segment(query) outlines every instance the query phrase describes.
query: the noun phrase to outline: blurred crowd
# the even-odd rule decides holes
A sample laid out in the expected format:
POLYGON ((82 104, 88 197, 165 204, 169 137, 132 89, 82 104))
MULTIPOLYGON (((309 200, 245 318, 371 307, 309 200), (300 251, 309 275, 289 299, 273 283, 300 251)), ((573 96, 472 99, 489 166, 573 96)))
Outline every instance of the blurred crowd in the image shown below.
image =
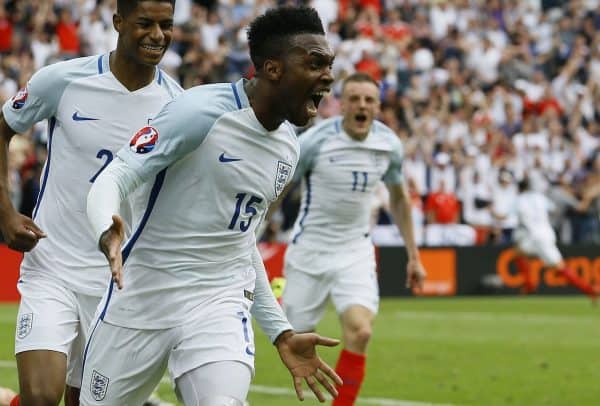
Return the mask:
MULTIPOLYGON (((337 56, 333 68, 337 80, 331 95, 324 99, 318 111, 323 119, 340 113, 339 94, 342 78, 357 70, 369 73, 381 83, 381 120, 397 132, 405 147, 404 173, 410 190, 416 226, 465 224, 475 230, 477 244, 510 243, 517 221, 514 211, 517 181, 527 175, 537 190, 544 193, 555 203, 554 226, 562 243, 600 243, 600 0, 341 0, 316 0, 305 2, 318 10, 337 56)), ((0 102, 12 97, 36 70, 49 63, 82 55, 98 54, 113 49, 117 38, 111 23, 117 0, 0 0, 0 102)), ((246 44, 245 27, 253 17, 270 7, 293 3, 264 0, 176 0, 174 41, 161 66, 186 88, 199 84, 232 80, 253 74, 246 44)), ((42 122, 28 133, 16 136, 11 144, 9 170, 13 202, 25 213, 31 213, 39 185, 39 175, 45 158, 46 128, 42 122)), ((299 188, 294 189, 266 229, 265 240, 283 240, 294 221, 299 205, 299 188)), ((373 224, 390 223, 384 186, 373 201, 373 224)))

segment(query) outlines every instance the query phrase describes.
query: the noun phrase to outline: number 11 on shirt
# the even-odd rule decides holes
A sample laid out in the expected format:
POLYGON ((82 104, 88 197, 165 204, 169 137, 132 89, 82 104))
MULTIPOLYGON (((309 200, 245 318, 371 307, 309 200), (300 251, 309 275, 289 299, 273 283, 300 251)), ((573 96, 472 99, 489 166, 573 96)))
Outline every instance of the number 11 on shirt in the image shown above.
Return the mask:
POLYGON ((354 191, 358 190, 357 188, 359 180, 359 174, 362 174, 363 182, 360 191, 365 193, 368 180, 368 173, 366 172, 352 171, 353 179, 352 191, 354 191))

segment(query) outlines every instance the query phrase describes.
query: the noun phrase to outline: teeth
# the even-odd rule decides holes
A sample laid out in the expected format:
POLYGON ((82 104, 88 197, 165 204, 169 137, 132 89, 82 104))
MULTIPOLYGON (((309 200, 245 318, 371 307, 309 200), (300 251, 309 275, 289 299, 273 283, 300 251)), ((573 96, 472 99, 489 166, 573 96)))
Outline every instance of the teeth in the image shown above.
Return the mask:
POLYGON ((317 96, 322 97, 326 96, 329 92, 329 90, 320 90, 322 91, 315 92, 314 95, 317 96))
POLYGON ((150 50, 160 50, 164 47, 160 46, 143 45, 142 44, 142 48, 150 50))

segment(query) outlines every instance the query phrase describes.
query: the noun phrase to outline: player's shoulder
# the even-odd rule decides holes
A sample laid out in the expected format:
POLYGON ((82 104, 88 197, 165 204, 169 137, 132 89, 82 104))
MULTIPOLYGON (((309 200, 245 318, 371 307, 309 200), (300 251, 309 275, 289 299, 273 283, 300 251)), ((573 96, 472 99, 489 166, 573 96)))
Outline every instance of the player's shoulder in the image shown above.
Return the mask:
POLYGON ((389 127, 383 123, 377 120, 373 120, 372 131, 374 136, 378 139, 383 140, 391 144, 399 144, 401 143, 398 137, 394 131, 389 127))
POLYGON ((341 117, 336 116, 320 121, 301 134, 300 135, 299 140, 304 150, 308 147, 317 148, 321 146, 326 140, 339 133, 341 124, 341 117))
POLYGON ((335 116, 320 121, 315 124, 305 131, 301 136, 317 137, 321 137, 330 135, 339 132, 341 124, 341 117, 335 116))
POLYGON ((240 109, 236 99, 236 95, 230 83, 217 83, 215 84, 208 84, 196 86, 183 91, 179 99, 181 103, 188 104, 195 109, 218 117, 228 112, 240 109))
POLYGON ((82 77, 97 75, 102 73, 102 55, 94 55, 96 56, 91 56, 76 58, 64 61, 57 62, 43 67, 34 74, 33 78, 53 80, 56 83, 67 83, 82 77))
MULTIPOLYGON (((219 83, 220 84, 209 84, 196 86, 185 90, 166 104, 161 113, 156 119, 155 123, 161 122, 161 117, 169 117, 169 126, 173 126, 180 131, 191 122, 199 123, 194 126, 196 132, 207 134, 210 130, 222 117, 226 117, 227 113, 239 110, 231 85, 219 83)), ((192 130, 190 127, 185 130, 192 130)))
POLYGON ((394 131, 382 122, 375 120, 372 125, 371 134, 369 138, 370 143, 374 148, 379 149, 394 151, 403 151, 402 142, 394 131))

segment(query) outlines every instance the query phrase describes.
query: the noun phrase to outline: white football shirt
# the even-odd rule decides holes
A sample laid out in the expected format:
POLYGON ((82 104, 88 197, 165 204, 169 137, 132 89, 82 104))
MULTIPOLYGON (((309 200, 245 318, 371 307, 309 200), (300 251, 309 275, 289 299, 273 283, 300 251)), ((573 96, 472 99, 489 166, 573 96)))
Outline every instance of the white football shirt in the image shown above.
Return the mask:
MULTIPOLYGON (((24 281, 40 273, 56 278, 75 291, 94 296, 103 296, 110 275, 105 257, 97 248, 97 243, 92 236, 86 214, 86 197, 95 178, 110 162, 132 133, 149 122, 169 100, 182 91, 177 83, 157 68, 154 80, 148 85, 131 93, 111 74, 108 54, 79 58, 54 64, 41 69, 33 75, 25 88, 3 105, 3 114, 8 125, 16 132, 25 132, 37 122, 45 119, 49 120, 48 153, 41 177, 39 197, 33 213, 34 222, 48 235, 30 252, 25 254, 21 267, 21 277, 24 281)), ((130 223, 133 217, 132 208, 128 203, 123 205, 124 219, 130 223)))
POLYGON ((321 250, 338 251, 342 246, 344 250, 360 249, 365 244, 371 244, 369 236, 371 203, 375 188, 379 180, 383 180, 386 184, 402 184, 402 170, 403 150, 401 142, 394 132, 382 123, 375 121, 367 137, 362 141, 354 140, 343 131, 341 116, 325 120, 300 135, 301 155, 295 179, 303 179, 302 201, 299 215, 296 221, 290 242, 292 247, 296 244, 321 250))
MULTIPOLYGON (((254 232, 269 204, 275 200, 292 177, 298 160, 299 145, 291 125, 285 121, 275 131, 267 131, 257 119, 244 91, 244 80, 232 84, 219 84, 200 86, 188 90, 167 105, 151 124, 136 133, 128 144, 117 155, 139 178, 152 184, 146 212, 124 249, 123 290, 114 289, 114 284, 110 284, 100 317, 108 323, 139 329, 161 329, 181 325, 207 300, 215 300, 221 291, 227 290, 236 276, 253 270, 252 254, 256 249, 254 232)), ((274 330, 287 328, 287 321, 281 319, 274 330)))
POLYGON ((518 229, 520 234, 525 232, 525 235, 552 243, 556 241, 556 236, 550 222, 549 214, 555 207, 554 203, 547 198, 544 194, 534 191, 525 191, 517 196, 516 201, 516 211, 519 223, 518 229))

